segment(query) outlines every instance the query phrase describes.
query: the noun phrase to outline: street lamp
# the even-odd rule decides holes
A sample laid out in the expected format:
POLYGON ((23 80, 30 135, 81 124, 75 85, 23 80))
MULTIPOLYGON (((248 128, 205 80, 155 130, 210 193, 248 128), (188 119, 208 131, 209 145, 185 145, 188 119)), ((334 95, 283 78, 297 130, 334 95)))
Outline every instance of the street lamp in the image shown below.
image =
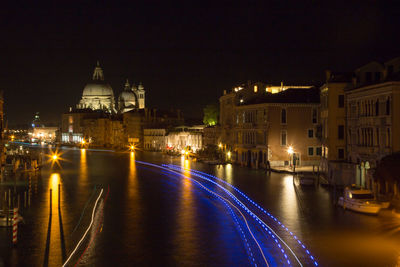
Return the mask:
POLYGON ((292 146, 289 146, 287 150, 288 154, 289 154, 291 159, 293 162, 293 171, 295 171, 296 161, 296 157, 294 153, 294 150, 292 146))

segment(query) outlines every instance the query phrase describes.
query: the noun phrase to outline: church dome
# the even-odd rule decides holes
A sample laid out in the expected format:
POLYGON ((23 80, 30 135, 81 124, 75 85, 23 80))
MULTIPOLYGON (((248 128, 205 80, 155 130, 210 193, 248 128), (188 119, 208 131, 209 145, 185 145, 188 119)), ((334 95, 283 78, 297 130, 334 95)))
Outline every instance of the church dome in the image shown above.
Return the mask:
POLYGON ((84 89, 83 92, 83 97, 92 96, 113 96, 113 91, 110 85, 109 84, 97 82, 93 81, 93 82, 87 84, 84 89))
POLYGON ((129 81, 127 80, 125 84, 125 88, 124 89, 119 96, 118 100, 119 106, 119 108, 121 112, 125 112, 137 107, 137 97, 135 93, 130 89, 129 81))
POLYGON ((86 85, 83 91, 83 97, 92 97, 99 96, 112 97, 114 96, 113 91, 110 85, 104 82, 104 79, 103 72, 100 66, 98 61, 93 74, 92 81, 86 85))

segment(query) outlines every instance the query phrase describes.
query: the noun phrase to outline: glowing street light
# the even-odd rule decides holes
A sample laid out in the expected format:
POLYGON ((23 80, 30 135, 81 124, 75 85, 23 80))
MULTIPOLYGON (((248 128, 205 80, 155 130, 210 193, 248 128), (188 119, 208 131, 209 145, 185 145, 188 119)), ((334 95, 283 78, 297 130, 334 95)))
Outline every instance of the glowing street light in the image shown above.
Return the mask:
POLYGON ((222 143, 219 143, 218 147, 221 149, 222 147, 222 143))
POLYGON ((135 146, 133 144, 129 146, 130 151, 134 151, 135 150, 135 146))
POLYGON ((58 159, 58 157, 55 153, 52 157, 53 161, 59 160, 58 159))
POLYGON ((294 150, 292 146, 289 146, 287 150, 287 153, 291 155, 294 153, 294 150))

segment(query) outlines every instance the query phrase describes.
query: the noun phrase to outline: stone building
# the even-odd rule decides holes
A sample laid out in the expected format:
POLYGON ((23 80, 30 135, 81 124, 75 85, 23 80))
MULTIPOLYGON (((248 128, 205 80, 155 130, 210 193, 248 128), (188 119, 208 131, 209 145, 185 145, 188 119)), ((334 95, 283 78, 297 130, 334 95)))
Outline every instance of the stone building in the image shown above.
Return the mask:
POLYGON ((163 129, 153 128, 146 128, 148 129, 144 129, 144 148, 145 150, 156 151, 162 151, 166 150, 166 138, 167 130, 162 128, 163 129))
POLYGON ((91 81, 85 86, 82 94, 82 98, 77 106, 77 109, 82 109, 101 110, 107 113, 113 114, 117 113, 123 113, 135 109, 145 109, 145 91, 141 82, 138 87, 135 85, 130 86, 128 79, 126 82, 124 88, 118 97, 117 106, 115 102, 113 88, 105 81, 103 71, 98 61, 91 79, 91 81))
POLYGON ((203 147, 211 146, 215 146, 221 143, 221 127, 218 125, 214 126, 205 127, 203 131, 203 147))
POLYGON ((114 95, 112 87, 104 81, 104 77, 102 68, 100 66, 98 61, 91 80, 86 86, 83 91, 82 98, 77 106, 78 109, 83 109, 102 110, 108 113, 116 113, 114 95))
POLYGON ((350 87, 346 89, 345 93, 347 113, 347 158, 349 162, 356 164, 355 183, 361 186, 369 188, 373 188, 373 173, 379 161, 385 156, 400 151, 400 58, 396 58, 384 63, 372 62, 355 70, 353 81, 350 87))
POLYGON ((333 184, 348 184, 353 182, 352 178, 354 166, 347 163, 346 134, 347 130, 345 104, 345 89, 351 84, 353 73, 349 72, 345 73, 326 71, 326 81, 320 88, 321 107, 320 112, 320 126, 318 130, 318 134, 322 144, 322 153, 320 170, 329 181, 333 184))
POLYGON ((321 147, 316 135, 319 118, 319 90, 310 86, 274 86, 261 83, 249 83, 245 86, 235 87, 230 93, 224 92, 220 99, 220 106, 221 140, 224 150, 233 152, 233 160, 242 165, 256 168, 266 167, 268 160, 272 166, 281 166, 293 164, 295 159, 297 165, 313 165, 318 164, 321 153, 321 147))
POLYGON ((188 150, 193 152, 197 152, 199 150, 203 148, 203 135, 202 137, 204 126, 195 126, 191 127, 187 126, 179 126, 171 130, 166 137, 166 141, 168 148, 175 151, 188 150))
POLYGON ((145 149, 151 150, 160 148, 160 150, 165 149, 165 142, 161 142, 159 134, 162 132, 166 133, 172 128, 182 124, 184 121, 182 113, 180 110, 166 110, 148 109, 146 108, 142 110, 133 110, 122 114, 123 118, 123 123, 128 142, 137 144, 145 149))

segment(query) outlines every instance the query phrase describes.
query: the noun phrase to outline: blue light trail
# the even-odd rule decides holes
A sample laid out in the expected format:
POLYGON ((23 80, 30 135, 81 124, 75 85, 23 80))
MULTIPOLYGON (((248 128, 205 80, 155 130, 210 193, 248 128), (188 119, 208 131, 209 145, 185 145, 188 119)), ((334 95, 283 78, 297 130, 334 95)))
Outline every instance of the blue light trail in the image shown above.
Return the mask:
MULTIPOLYGON (((135 161, 138 163, 163 169, 175 174, 179 174, 183 178, 188 179, 215 196, 225 204, 229 209, 234 208, 242 217, 248 231, 258 248, 258 249, 264 260, 263 264, 268 264, 265 254, 269 255, 265 249, 275 243, 274 251, 279 252, 282 256, 278 261, 292 267, 291 257, 300 266, 313 264, 312 265, 318 266, 318 263, 305 246, 288 228, 275 217, 252 200, 237 188, 215 176, 209 174, 175 165, 158 165, 140 161, 135 161), (264 214, 270 218, 273 224, 277 224, 278 227, 284 230, 295 240, 295 244, 299 246, 309 258, 309 260, 304 259, 301 261, 294 251, 277 233, 274 229, 246 206, 245 202, 249 202, 264 214), (235 190, 245 200, 240 200, 230 191, 221 185, 221 182, 235 190), (193 178, 185 176, 188 172, 193 178), (239 210, 243 208, 244 214, 239 210), (288 248, 289 254, 284 250, 288 248), (228 196, 222 197, 221 193, 228 196), (200 181, 194 178, 200 178, 200 181), (262 238, 264 234, 268 235, 262 238), (258 222, 259 227, 256 226, 258 222), (229 197, 233 202, 228 199, 229 197)), ((248 246, 246 237, 234 212, 233 211, 232 216, 236 223, 238 221, 239 232, 243 234, 244 239, 248 246)), ((248 248, 253 261, 255 261, 249 245, 248 248)), ((273 257, 279 257, 274 252, 273 257)), ((271 258, 267 256, 270 262, 271 258)))

